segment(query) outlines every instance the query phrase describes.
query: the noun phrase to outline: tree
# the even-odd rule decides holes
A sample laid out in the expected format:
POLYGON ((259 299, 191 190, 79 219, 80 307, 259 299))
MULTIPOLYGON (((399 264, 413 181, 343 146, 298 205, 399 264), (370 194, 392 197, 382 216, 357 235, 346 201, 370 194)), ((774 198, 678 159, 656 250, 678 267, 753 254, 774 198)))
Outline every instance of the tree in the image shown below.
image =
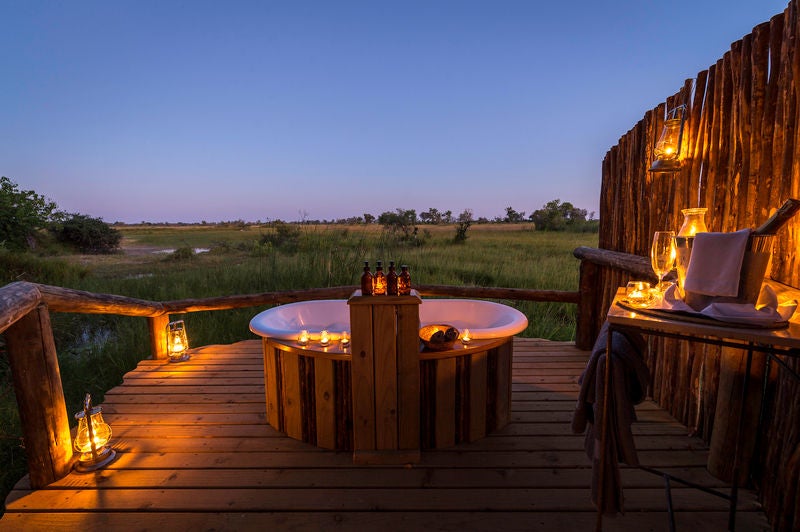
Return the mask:
POLYGON ((81 214, 72 214, 62 222, 54 225, 51 229, 58 241, 70 245, 83 252, 96 253, 111 253, 117 249, 122 238, 122 233, 104 222, 100 219, 81 214))
POLYGON ((384 229, 394 234, 401 233, 400 240, 409 240, 416 235, 418 227, 416 227, 417 219, 416 211, 412 209, 408 211, 398 208, 393 212, 387 211, 379 215, 377 219, 378 223, 383 225, 384 229))
POLYGON ((561 202, 559 198, 545 204, 542 209, 537 210, 532 213, 529 219, 535 223, 537 229, 542 230, 562 231, 570 229, 573 230, 577 229, 581 231, 586 223, 587 210, 576 208, 569 202, 561 202))
POLYGON ((31 190, 20 190, 17 184, 4 176, 0 178, 0 246, 5 246, 10 249, 21 250, 35 246, 35 235, 38 230, 45 228, 51 219, 56 216, 57 205, 51 201, 31 190))
POLYGON ((518 212, 510 206, 506 208, 506 216, 503 221, 507 223, 517 223, 525 221, 525 211, 518 212))
POLYGON ((428 224, 438 224, 442 223, 442 214, 435 208, 430 208, 426 211, 420 213, 419 217, 422 222, 428 224))
POLYGON ((467 232, 473 221, 473 212, 469 209, 465 209, 458 217, 456 221, 456 233, 454 239, 455 243, 463 243, 467 238, 467 232))
POLYGON ((375 216, 371 214, 367 213, 364 213, 363 217, 364 219, 364 223, 368 225, 374 223, 375 221, 375 216))

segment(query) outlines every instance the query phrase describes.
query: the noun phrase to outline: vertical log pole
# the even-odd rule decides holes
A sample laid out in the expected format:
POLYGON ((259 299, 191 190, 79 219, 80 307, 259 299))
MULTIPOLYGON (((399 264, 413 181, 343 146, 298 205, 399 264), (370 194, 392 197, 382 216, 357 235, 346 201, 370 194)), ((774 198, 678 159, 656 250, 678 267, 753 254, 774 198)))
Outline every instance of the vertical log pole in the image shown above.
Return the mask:
POLYGON ((152 359, 157 360, 163 360, 168 358, 166 343, 166 328, 169 322, 169 314, 163 314, 161 315, 147 318, 149 333, 152 359))
POLYGON ((750 466, 754 453, 762 395, 765 354, 754 352, 745 398, 741 397, 746 376, 746 351, 732 348, 723 348, 722 352, 718 398, 710 444, 708 470, 719 479, 741 486, 746 484, 750 474, 750 466), (739 464, 738 476, 734 477, 735 472, 733 468, 737 452, 739 464), (741 423, 742 433, 738 435, 738 428, 741 423))
POLYGON ((603 286, 598 281, 598 266, 587 260, 582 260, 580 266, 579 292, 580 296, 577 308, 576 333, 576 348, 584 350, 590 350, 599 331, 597 327, 597 316, 599 308, 598 291, 603 286))
POLYGON ((5 333, 8 349, 8 354, 20 416, 27 455, 32 489, 39 489, 67 475, 71 469, 73 456, 69 426, 60 374, 47 305, 41 304, 8 328, 5 333))

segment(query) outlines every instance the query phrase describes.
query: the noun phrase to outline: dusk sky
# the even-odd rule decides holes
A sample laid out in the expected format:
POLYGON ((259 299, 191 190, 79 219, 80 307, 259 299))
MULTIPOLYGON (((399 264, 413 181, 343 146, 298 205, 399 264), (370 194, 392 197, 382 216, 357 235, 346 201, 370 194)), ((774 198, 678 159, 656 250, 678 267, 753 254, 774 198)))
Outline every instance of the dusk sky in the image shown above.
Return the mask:
POLYGON ((598 211, 602 159, 609 148, 646 113, 727 52, 732 43, 786 8, 788 0, 564 1, 286 1, 70 1, 0 0, 0 77, 0 174, 55 201, 62 210, 122 222, 332 219, 404 209, 472 210, 477 218, 503 216, 507 206, 529 214, 555 197, 591 211, 598 211))

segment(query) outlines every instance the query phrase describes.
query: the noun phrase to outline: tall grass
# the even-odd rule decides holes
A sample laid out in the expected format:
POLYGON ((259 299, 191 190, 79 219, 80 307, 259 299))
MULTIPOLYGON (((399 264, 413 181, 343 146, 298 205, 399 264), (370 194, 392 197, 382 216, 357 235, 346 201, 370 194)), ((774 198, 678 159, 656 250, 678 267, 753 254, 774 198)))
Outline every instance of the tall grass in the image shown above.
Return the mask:
MULTIPOLYGON (((364 260, 409 264, 413 283, 564 290, 577 290, 579 263, 571 254, 578 245, 596 245, 596 234, 548 233, 531 231, 527 225, 513 226, 472 226, 465 243, 455 243, 453 226, 428 228, 416 243, 401 242, 376 227, 303 226, 297 235, 277 235, 275 227, 248 228, 228 227, 123 227, 123 245, 171 248, 212 248, 204 254, 83 256, 39 257, 29 254, 13 254, 0 250, 0 271, 7 272, 3 282, 26 280, 101 293, 117 294, 155 301, 358 284, 364 260)), ((106 391, 122 382, 122 376, 149 355, 146 321, 140 318, 58 313, 52 319, 68 412, 79 411, 84 393, 90 392, 98 403, 106 391)), ((4 502, 7 491, 27 471, 7 357, 0 337, 0 495, 4 502)), ((177 316, 185 320, 194 346, 256 338, 248 330, 249 319, 262 308, 193 313, 177 316)), ((575 306, 566 304, 502 301, 518 308, 529 317, 529 325, 522 336, 567 340, 574 338, 575 306)))

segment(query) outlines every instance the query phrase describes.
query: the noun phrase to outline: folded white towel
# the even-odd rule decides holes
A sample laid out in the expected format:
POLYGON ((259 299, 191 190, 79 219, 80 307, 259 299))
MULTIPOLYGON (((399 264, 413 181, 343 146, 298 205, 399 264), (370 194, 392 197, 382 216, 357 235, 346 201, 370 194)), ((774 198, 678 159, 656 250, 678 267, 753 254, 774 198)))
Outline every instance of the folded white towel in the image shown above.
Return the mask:
POLYGON ((737 297, 743 259, 750 232, 749 228, 735 232, 729 233, 698 233, 694 239, 684 287, 686 291, 713 296, 737 297))

